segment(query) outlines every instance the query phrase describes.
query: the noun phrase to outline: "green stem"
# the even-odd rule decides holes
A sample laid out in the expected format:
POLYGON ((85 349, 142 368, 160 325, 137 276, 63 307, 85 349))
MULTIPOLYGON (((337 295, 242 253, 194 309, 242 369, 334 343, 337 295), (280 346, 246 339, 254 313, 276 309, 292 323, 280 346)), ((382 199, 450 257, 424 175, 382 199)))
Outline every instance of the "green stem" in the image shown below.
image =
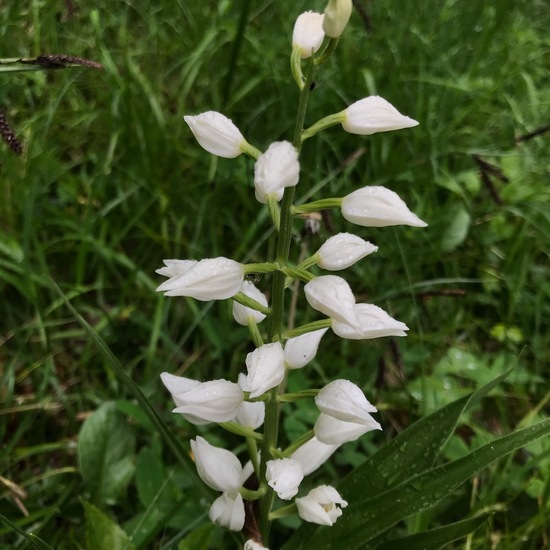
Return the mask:
MULTIPOLYGON (((279 404, 277 400, 278 388, 275 388, 269 392, 269 397, 266 403, 264 434, 262 445, 260 472, 260 483, 265 480, 266 466, 267 461, 271 459, 271 448, 277 448, 279 417, 279 404)), ((292 231, 292 215, 291 210, 293 203, 295 191, 295 187, 286 187, 281 206, 279 228, 276 251, 276 263, 283 267, 288 267, 288 263, 292 231)), ((282 271, 276 271, 273 276, 272 297, 272 312, 268 329, 268 341, 280 341, 283 331, 285 275, 282 271)), ((299 154, 302 143, 302 134, 310 89, 316 67, 312 58, 308 65, 304 85, 300 92, 298 109, 292 142, 299 154)), ((260 500, 259 513, 260 511, 259 524, 265 546, 268 546, 271 521, 269 516, 274 498, 274 492, 270 487, 267 492, 260 500)))

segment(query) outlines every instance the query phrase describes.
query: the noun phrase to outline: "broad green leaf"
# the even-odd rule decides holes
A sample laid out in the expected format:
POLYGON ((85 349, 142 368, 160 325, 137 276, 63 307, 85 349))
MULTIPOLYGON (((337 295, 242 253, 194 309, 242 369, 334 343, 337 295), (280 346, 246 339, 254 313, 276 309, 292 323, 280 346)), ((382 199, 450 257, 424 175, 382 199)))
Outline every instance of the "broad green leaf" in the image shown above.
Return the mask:
POLYGON ((190 533, 183 539, 180 542, 178 546, 178 550, 208 550, 210 547, 210 542, 215 528, 213 524, 208 524, 197 528, 190 533))
POLYGON ((92 502, 102 505, 115 503, 118 497, 127 487, 130 482, 134 472, 134 459, 135 437, 134 431, 127 423, 124 418, 118 411, 114 402, 107 402, 94 412, 83 425, 79 435, 77 451, 80 471, 86 486, 90 491, 92 502))
MULTIPOLYGON (((362 500, 365 495, 374 496, 430 469, 453 433, 462 413, 479 401, 508 376, 510 370, 476 391, 417 421, 380 449, 362 465, 349 474, 337 488, 348 502, 362 500)), ((304 524, 292 537, 284 548, 296 548, 300 541, 307 540, 313 533, 316 527, 310 524, 304 524)))
POLYGON ((97 508, 84 500, 82 503, 84 507, 86 522, 86 544, 87 550, 135 550, 135 547, 130 540, 127 534, 112 520, 97 508))
POLYGON ((144 512, 136 516, 124 526, 126 531, 132 535, 132 539, 137 547, 142 547, 148 544, 160 530, 165 528, 175 516, 178 528, 188 523, 189 518, 185 517, 182 522, 181 515, 184 510, 183 493, 176 487, 172 478, 174 473, 167 474, 163 463, 158 453, 146 446, 139 454, 136 463, 136 487, 141 504, 145 508, 144 512))
POLYGON ((444 547, 449 543, 466 536, 483 525, 489 516, 485 515, 468 519, 398 539, 383 543, 376 547, 376 550, 438 550, 444 547))
POLYGON ((529 443, 550 434, 550 418, 535 425, 517 431, 481 447, 462 458, 436 468, 415 477, 373 498, 350 504, 336 524, 329 528, 318 528, 316 532, 300 545, 284 546, 298 550, 331 550, 339 545, 351 550, 360 547, 373 538, 391 527, 404 518, 430 508, 452 493, 463 483, 480 470, 496 460, 523 447, 529 443))

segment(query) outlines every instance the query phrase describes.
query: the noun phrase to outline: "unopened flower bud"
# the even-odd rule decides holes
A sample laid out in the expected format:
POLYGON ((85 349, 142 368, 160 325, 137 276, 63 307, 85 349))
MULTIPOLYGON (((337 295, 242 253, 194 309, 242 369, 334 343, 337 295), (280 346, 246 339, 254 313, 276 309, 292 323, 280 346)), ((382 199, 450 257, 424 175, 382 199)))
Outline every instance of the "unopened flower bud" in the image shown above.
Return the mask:
POLYGON ((196 440, 191 440, 190 442, 198 474, 205 483, 214 490, 222 492, 237 492, 241 489, 242 467, 238 458, 228 450, 210 445, 204 438, 197 436, 196 440))
POLYGON ((338 379, 331 382, 321 389, 315 398, 316 405, 320 411, 341 421, 359 423, 357 424, 371 425, 372 419, 369 413, 378 411, 367 399, 359 387, 348 380, 338 379))
POLYGON ((346 116, 342 124, 344 130, 352 134, 369 135, 376 133, 402 129, 417 126, 418 122, 408 117, 403 115, 392 105, 380 96, 369 96, 354 103, 342 112, 346 116))
POLYGON ((241 495, 237 492, 225 492, 213 502, 209 511, 209 517, 212 522, 233 531, 241 531, 244 525, 245 517, 245 512, 244 503, 241 495))
MULTIPOLYGON (((233 260, 223 257, 204 259, 191 264, 172 264, 158 270, 161 274, 171 276, 168 280, 161 284, 156 290, 160 292, 165 292, 165 296, 186 296, 205 301, 230 298, 239 292, 244 280, 244 269, 243 265, 233 260)), ((164 262, 174 262, 176 260, 169 260, 164 262)))
POLYGON ((306 521, 322 525, 332 526, 342 514, 341 508, 345 508, 348 504, 333 487, 324 485, 311 490, 306 497, 296 499, 295 502, 297 506, 299 516, 306 521))
MULTIPOLYGON (((248 320, 251 319, 257 324, 265 319, 266 315, 258 311, 245 306, 235 301, 234 301, 232 310, 233 316, 236 322, 244 326, 248 326, 248 320)), ((250 282, 245 280, 241 288, 240 292, 253 299, 266 307, 268 305, 266 296, 250 282)))
POLYGON ((298 159, 298 153, 295 147, 289 141, 273 142, 268 148, 258 159, 255 164, 254 171, 254 175, 255 195, 257 200, 263 204, 267 203, 267 195, 274 195, 279 202, 282 199, 285 188, 297 185, 299 178, 299 173, 300 167, 298 159))
POLYGON ((284 350, 285 363, 289 369, 298 369, 303 367, 309 363, 316 355, 320 341, 322 337, 328 329, 325 328, 307 333, 291 339, 287 340, 284 350))
POLYGON ((353 422, 347 422, 339 420, 331 416, 321 413, 318 418, 315 424, 314 429, 315 436, 322 442, 329 445, 340 445, 350 441, 354 441, 367 432, 374 430, 381 430, 381 425, 370 416, 370 422, 358 424, 353 422))
POLYGON ((323 29, 328 37, 335 38, 339 38, 343 32, 349 20, 352 9, 352 0, 329 0, 324 13, 323 29))
POLYGON ((359 320, 359 327, 353 327, 349 324, 343 323, 333 319, 332 324, 332 328, 333 332, 342 338, 357 340, 370 339, 391 336, 406 336, 406 332, 408 328, 406 324, 396 320, 379 307, 371 304, 355 304, 355 311, 359 320))
POLYGON ((378 250, 378 247, 370 243, 355 235, 348 233, 340 233, 329 238, 320 248, 316 253, 320 258, 318 264, 321 268, 332 271, 342 270, 349 267, 362 258, 378 250))
POLYGON ((302 471, 300 463, 292 459, 284 459, 267 461, 266 468, 266 477, 269 486, 273 488, 280 498, 284 500, 289 500, 297 494, 300 484, 303 479, 304 475, 302 471))
POLYGON ((250 398, 254 398, 262 395, 269 390, 279 385, 282 381, 285 375, 284 352, 280 342, 271 343, 263 345, 247 355, 246 360, 246 365, 248 373, 247 380, 247 386, 250 391, 250 398))
POLYGON ((299 48, 302 60, 308 58, 314 53, 318 51, 323 41, 325 34, 323 27, 323 14, 308 11, 298 16, 294 26, 292 38, 292 44, 293 48, 299 48))
POLYGON ((209 111, 195 116, 184 116, 185 123, 187 123, 199 144, 207 151, 215 155, 226 158, 234 158, 240 155, 242 152, 241 146, 245 141, 244 137, 232 121, 223 114, 213 111, 209 111))
POLYGON ((394 192, 382 186, 366 186, 355 191, 348 195, 342 200, 341 207, 342 214, 345 219, 355 224, 367 227, 382 227, 398 225, 407 225, 417 227, 425 227, 427 224, 411 212, 403 200, 394 192))

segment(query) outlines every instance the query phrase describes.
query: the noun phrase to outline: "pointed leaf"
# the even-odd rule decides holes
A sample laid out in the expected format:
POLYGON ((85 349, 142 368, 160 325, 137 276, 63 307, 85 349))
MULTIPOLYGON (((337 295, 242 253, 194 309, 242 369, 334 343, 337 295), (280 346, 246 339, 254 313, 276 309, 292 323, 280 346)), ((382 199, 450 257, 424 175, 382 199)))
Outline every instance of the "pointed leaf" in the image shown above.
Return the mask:
POLYGON ((494 461, 550 433, 550 418, 535 425, 519 430, 514 433, 491 442, 470 453, 462 458, 441 466, 417 476, 373 498, 351 504, 345 510, 342 516, 335 525, 329 528, 318 528, 314 535, 300 545, 286 546, 298 550, 330 550, 339 546, 345 546, 347 550, 358 548, 377 535, 385 531, 406 517, 428 509, 449 495, 474 474, 494 461))
MULTIPOLYGON (((441 450, 454 432, 461 415, 484 397, 510 374, 509 370, 473 393, 460 399, 417 421, 380 449, 362 465, 354 470, 339 484, 338 489, 348 502, 363 500, 365 495, 373 497, 413 477, 429 470, 435 462, 441 450)), ((303 524, 286 544, 284 548, 296 548, 301 542, 309 539, 317 527, 311 524, 303 524)))
POLYGON ((83 503, 86 520, 86 532, 87 550, 135 550, 135 547, 130 540, 127 534, 112 520, 97 508, 84 500, 83 503))
POLYGON ((485 515, 468 519, 451 524, 384 543, 376 547, 376 550, 439 550, 451 542, 466 536, 477 529, 486 522, 489 515, 485 515))
POLYGON ((338 487, 348 502, 353 501, 355 495, 362 499, 365 495, 373 496, 399 484, 412 477, 430 469, 454 431, 461 415, 484 397, 507 377, 511 371, 507 371, 470 395, 466 396, 419 420, 413 424, 379 450, 361 466, 349 474, 338 487))
POLYGON ((190 533, 183 539, 180 542, 178 546, 178 550, 208 550, 210 547, 210 542, 215 528, 213 524, 208 524, 197 528, 190 533))
POLYGON ((134 459, 135 437, 134 431, 118 411, 114 402, 107 402, 94 412, 83 425, 79 435, 77 451, 80 470, 85 484, 90 491, 93 502, 101 504, 113 504, 128 485, 134 473, 134 459))

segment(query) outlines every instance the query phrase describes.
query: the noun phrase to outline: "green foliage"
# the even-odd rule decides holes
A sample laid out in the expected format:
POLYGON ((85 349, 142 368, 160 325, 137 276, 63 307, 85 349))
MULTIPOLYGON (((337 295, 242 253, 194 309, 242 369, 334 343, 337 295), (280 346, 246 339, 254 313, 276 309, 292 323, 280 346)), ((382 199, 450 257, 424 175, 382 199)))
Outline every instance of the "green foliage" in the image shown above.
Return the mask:
MULTIPOLYGON (((171 403, 158 382, 162 370, 201 379, 236 378, 246 352, 245 328, 236 328, 226 304, 164 299, 154 295, 161 259, 226 255, 244 261, 261 261, 273 245, 265 211, 254 201, 250 160, 214 160, 194 145, 181 115, 216 108, 232 118, 250 142, 263 149, 269 140, 287 138, 297 103, 287 63, 293 18, 306 9, 322 10, 323 2, 215 2, 108 2, 81 3, 7 2, 0 12, 0 39, 9 57, 35 57, 45 53, 66 53, 104 63, 104 71, 80 68, 1 74, 0 103, 25 150, 19 158, 0 141, 0 408, 1 466, 0 547, 68 548, 86 548, 86 537, 114 536, 139 548, 229 548, 241 542, 204 523, 210 499, 199 484, 184 444, 200 431, 170 414, 171 403), (73 315, 50 281, 54 280, 81 316, 73 315), (114 455, 124 468, 111 472, 101 466, 114 455), (100 509, 82 503, 80 496, 87 495, 100 509)), ((340 196, 364 184, 384 184, 398 192, 429 226, 426 230, 357 231, 381 250, 355 267, 349 277, 359 299, 378 304, 411 327, 409 338, 362 343, 338 340, 329 335, 311 369, 291 380, 293 392, 332 379, 335 373, 360 385, 380 410, 385 431, 345 445, 330 464, 304 481, 304 486, 339 481, 357 465, 368 490, 343 513, 359 519, 361 499, 383 498, 387 480, 366 473, 378 455, 390 469, 394 454, 407 462, 390 473, 402 484, 478 452, 510 432, 547 420, 550 308, 548 253, 550 241, 548 115, 546 35, 550 20, 544 0, 385 2, 362 2, 336 51, 335 64, 321 75, 311 95, 308 124, 371 93, 378 93, 421 123, 408 133, 379 134, 358 142, 334 127, 304 145, 303 200, 340 196), (435 453, 424 462, 420 443, 402 454, 394 440, 422 427, 442 426, 435 453), (515 366, 513 373, 486 399, 473 405, 470 394, 515 366)), ((371 541, 386 549, 393 539, 412 549, 415 540, 468 531, 489 511, 492 519, 469 536, 469 548, 538 549, 549 539, 550 445, 545 437, 492 464, 429 509, 400 522, 371 541)), ((314 409, 302 402, 284 420, 283 441, 314 425, 314 409)), ((318 235, 304 238, 297 220, 294 237, 311 253, 333 232, 352 229, 335 213, 318 235)), ((234 436, 208 435, 233 449, 234 436)), ((273 535, 280 544, 289 536, 284 525, 273 535)))
POLYGON ((131 542, 127 534, 111 519, 90 503, 83 501, 86 521, 86 546, 87 550, 103 550, 107 549, 114 550, 135 550, 134 546, 131 542))

